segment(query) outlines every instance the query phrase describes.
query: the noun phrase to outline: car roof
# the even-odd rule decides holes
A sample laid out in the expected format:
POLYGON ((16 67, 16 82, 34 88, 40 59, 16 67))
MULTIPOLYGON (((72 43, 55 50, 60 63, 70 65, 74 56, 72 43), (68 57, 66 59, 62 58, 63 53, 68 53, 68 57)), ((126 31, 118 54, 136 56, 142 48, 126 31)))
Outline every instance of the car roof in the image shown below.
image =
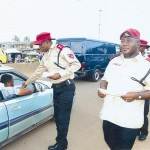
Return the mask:
POLYGON ((5 65, 0 64, 0 72, 7 71, 14 70, 14 68, 7 66, 3 66, 5 65))
POLYGON ((78 40, 85 41, 92 41, 105 43, 114 44, 119 45, 119 44, 111 42, 105 41, 95 39, 83 38, 85 37, 81 38, 60 38, 56 40, 59 41, 71 41, 69 40, 78 41, 78 40))

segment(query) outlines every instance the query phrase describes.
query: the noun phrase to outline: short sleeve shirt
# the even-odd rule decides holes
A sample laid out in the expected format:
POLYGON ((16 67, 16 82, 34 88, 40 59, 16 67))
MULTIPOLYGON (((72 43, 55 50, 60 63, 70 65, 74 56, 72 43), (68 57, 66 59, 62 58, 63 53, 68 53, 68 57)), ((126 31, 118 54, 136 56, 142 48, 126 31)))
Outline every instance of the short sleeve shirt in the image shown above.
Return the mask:
POLYGON ((4 87, 1 91, 4 98, 6 100, 16 97, 19 93, 20 91, 21 90, 15 87, 4 87))
MULTIPOLYGON (((139 92, 147 90, 150 90, 150 74, 144 81, 145 85, 144 87, 137 82, 132 80, 131 77, 133 77, 139 80, 143 78, 150 68, 150 64, 147 60, 146 61, 140 53, 139 55, 134 58, 127 61, 125 61, 125 59, 122 55, 111 60, 107 68, 106 69, 104 76, 101 80, 106 80, 108 83, 107 90, 115 94, 113 95, 118 95, 122 93, 135 92, 139 92)), ((127 102, 125 101, 120 97, 108 95, 105 96, 104 101, 103 107, 100 114, 101 119, 109 121, 122 127, 131 128, 141 128, 144 122, 144 100, 135 100, 131 102, 127 102)))
POLYGON ((71 49, 66 47, 61 51, 59 59, 59 65, 66 69, 63 69, 56 65, 58 58, 58 54, 60 50, 60 49, 57 48, 57 46, 53 47, 55 48, 50 48, 50 50, 44 53, 44 55, 40 63, 40 64, 33 75, 32 74, 26 82, 26 84, 29 84, 33 82, 39 78, 43 73, 44 72, 46 71, 52 74, 59 73, 61 76, 61 78, 56 80, 51 79, 51 83, 53 84, 57 84, 62 82, 68 79, 73 79, 74 77, 74 72, 76 72, 81 66, 80 62, 78 60, 74 54, 71 49))

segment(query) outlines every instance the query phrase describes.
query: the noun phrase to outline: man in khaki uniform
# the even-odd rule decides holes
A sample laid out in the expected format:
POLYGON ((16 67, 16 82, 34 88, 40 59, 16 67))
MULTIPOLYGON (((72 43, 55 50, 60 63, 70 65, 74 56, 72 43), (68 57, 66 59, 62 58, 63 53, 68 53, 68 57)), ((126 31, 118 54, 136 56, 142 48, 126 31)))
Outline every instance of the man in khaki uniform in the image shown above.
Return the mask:
POLYGON ((54 115, 56 123, 57 131, 56 144, 53 145, 48 147, 48 150, 63 150, 67 149, 68 142, 67 140, 67 136, 70 118, 71 111, 72 107, 73 99, 75 92, 75 85, 73 81, 74 76, 74 72, 76 72, 81 66, 79 62, 71 50, 71 49, 59 44, 52 48, 51 47, 53 38, 52 39, 50 33, 45 32, 38 35, 37 34, 36 41, 32 43, 39 46, 40 49, 44 54, 42 59, 34 74, 30 76, 28 80, 27 81, 23 83, 22 87, 24 88, 29 84, 33 82, 39 78, 44 73, 42 72, 48 71, 49 75, 47 76, 50 80, 52 84, 52 87, 54 91, 54 115))

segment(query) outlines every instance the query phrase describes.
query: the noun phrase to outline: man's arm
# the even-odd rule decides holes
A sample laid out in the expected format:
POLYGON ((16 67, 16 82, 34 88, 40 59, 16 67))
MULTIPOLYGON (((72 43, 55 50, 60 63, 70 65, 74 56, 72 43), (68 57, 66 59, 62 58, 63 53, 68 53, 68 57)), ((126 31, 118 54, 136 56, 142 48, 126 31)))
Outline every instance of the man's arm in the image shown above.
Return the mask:
POLYGON ((28 79, 25 83, 27 85, 34 82, 35 81, 42 76, 43 72, 47 69, 46 68, 44 64, 44 60, 42 59, 39 65, 35 71, 28 79))
MULTIPOLYGON (((100 84, 100 88, 105 89, 107 89, 108 82, 104 80, 101 80, 100 84)), ((103 98, 107 95, 103 93, 102 93, 99 89, 98 92, 99 97, 103 98)))
MULTIPOLYGON (((138 100, 139 98, 139 92, 130 92, 125 95, 121 96, 122 99, 128 102, 132 102, 134 100, 138 100)), ((149 100, 150 98, 150 91, 148 90, 146 91, 140 92, 141 94, 141 99, 144 100, 149 100)))
POLYGON ((45 65, 44 67, 44 63, 43 59, 42 59, 39 65, 33 74, 29 77, 27 81, 26 81, 22 84, 22 88, 25 88, 28 84, 32 83, 36 80, 41 77, 43 73, 46 69, 45 65))
POLYGON ((18 94, 16 95, 20 96, 32 94, 35 90, 34 88, 28 89, 26 89, 20 88, 20 90, 18 94))
POLYGON ((108 82, 104 80, 101 80, 100 84, 100 88, 105 89, 107 89, 108 82))

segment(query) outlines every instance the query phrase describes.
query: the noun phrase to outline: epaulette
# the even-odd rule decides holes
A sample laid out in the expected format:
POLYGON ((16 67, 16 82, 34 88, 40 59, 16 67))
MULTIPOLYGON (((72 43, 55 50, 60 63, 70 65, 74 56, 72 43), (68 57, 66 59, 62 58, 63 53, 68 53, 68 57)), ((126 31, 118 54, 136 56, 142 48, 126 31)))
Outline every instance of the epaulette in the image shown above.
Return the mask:
POLYGON ((57 58, 57 64, 55 61, 54 64, 55 64, 59 67, 63 69, 65 69, 65 68, 59 65, 59 60, 60 54, 63 49, 65 46, 60 44, 58 44, 57 47, 60 51, 59 52, 57 58))
POLYGON ((58 44, 57 47, 61 52, 65 46, 61 44, 58 44))

